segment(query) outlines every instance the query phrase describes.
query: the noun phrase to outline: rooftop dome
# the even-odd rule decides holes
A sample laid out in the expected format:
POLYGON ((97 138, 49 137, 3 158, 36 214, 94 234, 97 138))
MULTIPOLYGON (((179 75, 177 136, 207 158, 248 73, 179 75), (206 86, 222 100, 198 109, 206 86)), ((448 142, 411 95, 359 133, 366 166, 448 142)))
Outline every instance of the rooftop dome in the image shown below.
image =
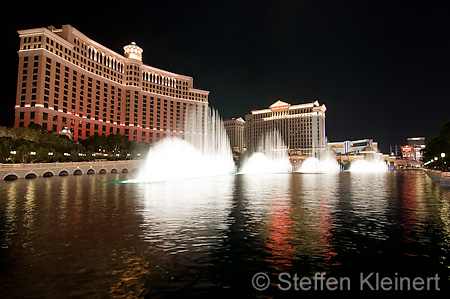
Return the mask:
POLYGON ((141 61, 142 61, 142 57, 143 49, 138 46, 137 46, 135 42, 132 42, 128 45, 124 46, 124 53, 125 57, 135 59, 141 61))

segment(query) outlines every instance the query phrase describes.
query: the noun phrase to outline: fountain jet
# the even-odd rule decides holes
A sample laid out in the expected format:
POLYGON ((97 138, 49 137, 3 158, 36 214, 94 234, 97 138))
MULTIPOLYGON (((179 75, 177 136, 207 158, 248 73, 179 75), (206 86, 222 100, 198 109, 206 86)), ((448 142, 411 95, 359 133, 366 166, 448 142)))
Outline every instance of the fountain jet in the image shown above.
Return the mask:
POLYGON ((196 111, 191 111, 189 118, 185 124, 184 139, 177 138, 173 137, 164 139, 160 141, 150 149, 146 160, 137 177, 133 182, 150 182, 223 175, 231 174, 235 172, 235 167, 233 162, 229 140, 223 125, 222 120, 219 115, 215 110, 208 107, 203 107, 196 111))
POLYGON ((244 164, 240 173, 243 174, 268 173, 287 173, 292 171, 292 167, 289 158, 287 149, 281 136, 277 130, 265 134, 264 138, 261 138, 258 147, 258 151, 252 154, 248 160, 244 162, 244 164))

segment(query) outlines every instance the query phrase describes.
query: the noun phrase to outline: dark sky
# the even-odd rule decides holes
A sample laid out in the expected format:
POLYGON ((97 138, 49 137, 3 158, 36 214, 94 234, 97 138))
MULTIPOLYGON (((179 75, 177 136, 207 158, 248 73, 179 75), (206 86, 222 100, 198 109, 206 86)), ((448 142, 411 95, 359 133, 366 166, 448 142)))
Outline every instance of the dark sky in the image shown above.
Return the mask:
POLYGON ((3 28, 6 38, 2 46, 4 65, 3 73, 7 75, 0 125, 12 125, 17 75, 17 52, 19 45, 17 30, 55 25, 70 24, 92 39, 121 54, 124 46, 133 40, 144 49, 143 63, 173 72, 193 76, 195 88, 210 90, 210 105, 218 109, 223 118, 245 116, 253 109, 266 108, 278 99, 294 104, 317 100, 327 106, 327 133, 329 141, 336 141, 371 138, 379 142, 383 152, 387 152, 390 144, 405 144, 407 137, 436 135, 440 124, 450 119, 450 3, 446 1, 312 1, 206 1, 202 2, 146 1, 138 5, 133 1, 84 2, 69 1, 65 6, 58 2, 44 2, 30 6, 21 5, 10 10, 12 17, 3 28))

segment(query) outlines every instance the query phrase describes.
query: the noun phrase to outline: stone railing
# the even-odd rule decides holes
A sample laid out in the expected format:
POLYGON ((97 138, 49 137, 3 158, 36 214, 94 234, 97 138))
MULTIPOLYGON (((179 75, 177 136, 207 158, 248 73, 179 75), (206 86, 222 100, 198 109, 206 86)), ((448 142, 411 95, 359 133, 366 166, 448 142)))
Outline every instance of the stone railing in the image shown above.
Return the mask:
POLYGON ((71 175, 117 173, 121 172, 124 173, 135 171, 137 170, 143 161, 141 160, 121 160, 119 161, 104 161, 82 162, 65 162, 43 163, 32 163, 10 164, 0 164, 0 177, 4 180, 13 180, 21 178, 35 178, 39 176, 47 177, 54 176, 64 176, 71 175))
POLYGON ((438 181, 441 185, 446 186, 450 186, 450 172, 445 172, 433 170, 425 170, 425 171, 429 177, 430 176, 433 180, 438 181))

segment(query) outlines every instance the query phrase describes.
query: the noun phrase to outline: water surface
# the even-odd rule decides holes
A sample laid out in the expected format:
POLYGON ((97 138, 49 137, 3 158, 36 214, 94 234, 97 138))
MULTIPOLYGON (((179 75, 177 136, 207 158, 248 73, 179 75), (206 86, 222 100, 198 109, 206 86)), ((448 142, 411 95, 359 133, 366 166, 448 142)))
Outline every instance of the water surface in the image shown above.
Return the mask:
MULTIPOLYGON (((310 278, 320 271, 338 277, 355 277, 362 272, 376 271, 384 275, 429 276, 439 272, 442 290, 448 285, 450 261, 450 190, 439 186, 421 172, 399 172, 376 174, 354 174, 346 172, 335 174, 309 174, 241 175, 152 183, 129 184, 120 182, 129 178, 129 174, 92 175, 45 178, 0 182, 0 298, 64 298, 68 297, 91 298, 142 297, 155 298, 196 296, 275 297, 282 295, 306 296, 312 293, 280 293, 274 284, 264 291, 257 291, 252 286, 252 277, 258 272, 266 272, 273 282, 282 271, 310 278)), ((443 291, 433 295, 445 295, 443 291)))

